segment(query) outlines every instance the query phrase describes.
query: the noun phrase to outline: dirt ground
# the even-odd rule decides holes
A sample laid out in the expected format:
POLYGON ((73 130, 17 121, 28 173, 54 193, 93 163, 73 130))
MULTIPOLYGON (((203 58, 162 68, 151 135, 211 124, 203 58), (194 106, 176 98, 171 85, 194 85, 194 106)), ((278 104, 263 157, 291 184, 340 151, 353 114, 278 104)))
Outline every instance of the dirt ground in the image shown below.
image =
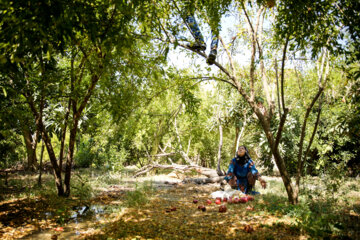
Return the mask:
MULTIPOLYGON (((218 204, 210 197, 211 193, 219 190, 219 184, 196 185, 192 184, 182 184, 180 179, 170 175, 161 175, 134 179, 130 177, 122 178, 119 182, 97 188, 98 194, 89 200, 84 200, 73 198, 62 200, 43 197, 21 198, 0 202, 0 239, 14 239, 18 238, 31 239, 308 239, 309 235, 296 226, 296 219, 277 211, 270 212, 266 210, 268 206, 275 203, 268 201, 264 194, 254 196, 254 200, 244 203, 236 203, 222 202, 218 204), (226 207, 226 212, 219 212, 220 205, 226 207), (204 206, 205 210, 199 209, 199 206, 204 206), (207 204, 207 200, 211 200, 211 204, 207 204), (198 202, 194 203, 195 198, 198 202)), ((275 178, 265 178, 269 182, 280 181, 280 179, 275 178)), ((271 193, 271 183, 268 189, 266 193, 271 193)), ((359 215, 354 217, 359 220, 359 215)))

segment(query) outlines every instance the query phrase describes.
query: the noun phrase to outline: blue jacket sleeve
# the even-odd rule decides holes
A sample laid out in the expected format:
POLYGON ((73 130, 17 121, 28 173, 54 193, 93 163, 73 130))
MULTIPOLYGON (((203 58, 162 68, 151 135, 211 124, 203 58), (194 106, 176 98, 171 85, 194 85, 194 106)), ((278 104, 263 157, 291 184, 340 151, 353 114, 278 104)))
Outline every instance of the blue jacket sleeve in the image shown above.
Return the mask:
POLYGON ((258 171, 255 166, 255 163, 251 160, 248 161, 250 162, 249 169, 253 175, 255 175, 259 172, 258 171))
POLYGON ((235 167, 233 162, 232 160, 229 166, 229 168, 227 174, 232 173, 234 173, 234 167, 235 167))
POLYGON ((234 173, 234 169, 235 165, 234 166, 234 161, 232 160, 229 166, 229 168, 227 172, 227 175, 225 176, 225 180, 227 180, 227 181, 231 179, 233 177, 234 173))

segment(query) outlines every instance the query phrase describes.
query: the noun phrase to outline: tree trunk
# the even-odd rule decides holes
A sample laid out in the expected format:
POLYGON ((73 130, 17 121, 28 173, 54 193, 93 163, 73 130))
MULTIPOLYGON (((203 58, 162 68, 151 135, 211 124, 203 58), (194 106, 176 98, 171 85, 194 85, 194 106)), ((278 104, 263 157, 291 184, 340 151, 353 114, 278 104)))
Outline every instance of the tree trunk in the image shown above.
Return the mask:
POLYGON ((287 193, 289 202, 292 204, 297 204, 298 202, 298 192, 294 191, 293 185, 292 185, 290 176, 289 175, 286 169, 284 161, 281 156, 279 151, 277 147, 276 149, 272 150, 273 155, 277 166, 279 170, 281 176, 287 193))
POLYGON ((179 152, 185 161, 187 163, 191 165, 195 165, 195 163, 191 160, 187 154, 183 149, 180 137, 179 132, 177 128, 177 124, 176 117, 174 119, 174 126, 178 142, 179 146, 179 152))
POLYGON ((240 130, 238 126, 236 124, 235 129, 235 138, 233 150, 233 153, 236 155, 237 150, 238 146, 238 142, 239 134, 240 130))
POLYGON ((51 140, 47 134, 47 132, 43 132, 42 135, 45 142, 45 144, 50 160, 51 163, 53 167, 53 171, 55 182, 57 188, 58 194, 58 196, 64 196, 64 190, 62 182, 61 170, 60 166, 58 166, 56 157, 53 149, 52 146, 51 140))
POLYGON ((221 122, 220 120, 219 127, 219 144, 218 155, 217 168, 217 172, 218 176, 223 176, 224 174, 222 170, 221 169, 221 154, 223 142, 223 132, 221 122))
POLYGON ((38 186, 41 186, 42 185, 41 181, 42 183, 41 177, 42 179, 42 167, 43 157, 44 149, 45 145, 44 147, 44 142, 42 141, 41 151, 40 160, 39 171, 38 186))
MULTIPOLYGON (((65 176, 64 183, 65 191, 64 195, 68 197, 70 194, 71 169, 73 164, 73 159, 76 139, 78 127, 78 123, 81 116, 82 112, 85 108, 87 104, 100 77, 98 75, 94 74, 92 76, 90 85, 88 87, 86 94, 80 104, 79 108, 77 108, 77 101, 74 99, 70 98, 72 108, 73 110, 73 121, 71 131, 70 129, 69 150, 67 156, 65 172, 65 176)), ((75 89, 73 80, 72 79, 71 86, 72 92, 75 89)))
POLYGON ((68 107, 66 111, 64 119, 64 126, 62 130, 61 139, 60 153, 59 160, 59 167, 60 165, 63 171, 63 161, 65 149, 65 142, 67 127, 67 123, 70 112, 71 104, 73 102, 69 98, 68 107))
POLYGON ((69 196, 70 194, 70 184, 71 174, 71 170, 73 163, 73 158, 75 146, 76 137, 78 125, 78 120, 75 119, 74 122, 73 126, 70 132, 69 147, 69 149, 66 162, 65 175, 64 183, 65 187, 65 196, 69 196))
POLYGON ((36 125, 40 132, 41 131, 43 142, 44 140, 45 144, 49 157, 51 163, 53 167, 53 171, 55 182, 59 196, 64 196, 64 191, 62 183, 61 170, 59 166, 58 165, 56 157, 52 146, 51 139, 48 134, 42 121, 41 114, 36 110, 34 102, 31 95, 26 95, 28 102, 29 105, 31 109, 36 120, 36 125))
POLYGON ((23 134, 26 148, 27 154, 27 168, 30 170, 35 170, 36 168, 37 160, 36 155, 36 151, 38 131, 35 134, 34 139, 33 137, 30 130, 26 125, 23 129, 23 134))
POLYGON ((295 192, 291 182, 291 179, 286 167, 285 163, 280 153, 278 148, 279 144, 278 144, 280 140, 282 131, 283 128, 281 127, 284 122, 287 115, 287 111, 283 114, 283 118, 280 124, 280 126, 278 130, 278 135, 276 141, 275 140, 270 128, 270 123, 268 118, 261 113, 259 108, 258 110, 255 106, 254 111, 258 117, 263 129, 266 136, 276 163, 283 181, 285 188, 286 189, 289 201, 292 204, 297 204, 298 202, 298 196, 297 192, 295 192))
POLYGON ((242 127, 240 132, 241 133, 237 135, 236 143, 236 147, 234 153, 234 157, 238 156, 237 155, 237 151, 240 143, 240 139, 242 138, 247 122, 246 116, 245 118, 244 116, 244 121, 242 125, 242 127))
POLYGON ((158 147, 161 142, 163 135, 163 124, 161 120, 161 118, 158 123, 157 129, 154 134, 154 140, 153 140, 150 154, 151 158, 151 161, 155 161, 154 156, 157 155, 158 151, 158 147))

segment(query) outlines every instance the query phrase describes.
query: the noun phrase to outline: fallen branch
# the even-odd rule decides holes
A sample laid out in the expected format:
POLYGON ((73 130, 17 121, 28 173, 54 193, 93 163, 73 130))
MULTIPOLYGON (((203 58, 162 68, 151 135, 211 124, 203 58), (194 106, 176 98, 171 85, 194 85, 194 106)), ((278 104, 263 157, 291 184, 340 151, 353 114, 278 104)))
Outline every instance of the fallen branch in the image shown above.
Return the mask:
POLYGON ((199 166, 195 165, 180 165, 176 164, 168 165, 163 165, 155 163, 145 166, 136 172, 134 176, 135 178, 148 172, 152 170, 153 169, 170 169, 177 170, 183 172, 188 172, 192 170, 194 170, 200 174, 201 174, 209 178, 219 177, 216 171, 216 170, 199 166))
POLYGON ((224 176, 217 176, 219 177, 205 178, 187 178, 183 180, 183 183, 191 183, 200 184, 215 183, 219 183, 224 180, 224 176))

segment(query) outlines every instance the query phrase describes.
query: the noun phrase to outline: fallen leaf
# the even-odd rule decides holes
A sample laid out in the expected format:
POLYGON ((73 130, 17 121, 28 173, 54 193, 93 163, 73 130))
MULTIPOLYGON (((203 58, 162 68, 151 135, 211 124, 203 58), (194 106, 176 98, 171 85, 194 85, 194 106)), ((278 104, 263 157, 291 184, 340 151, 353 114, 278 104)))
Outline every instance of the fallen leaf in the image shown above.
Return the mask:
POLYGON ((63 227, 58 227, 53 230, 57 231, 64 231, 63 227))

